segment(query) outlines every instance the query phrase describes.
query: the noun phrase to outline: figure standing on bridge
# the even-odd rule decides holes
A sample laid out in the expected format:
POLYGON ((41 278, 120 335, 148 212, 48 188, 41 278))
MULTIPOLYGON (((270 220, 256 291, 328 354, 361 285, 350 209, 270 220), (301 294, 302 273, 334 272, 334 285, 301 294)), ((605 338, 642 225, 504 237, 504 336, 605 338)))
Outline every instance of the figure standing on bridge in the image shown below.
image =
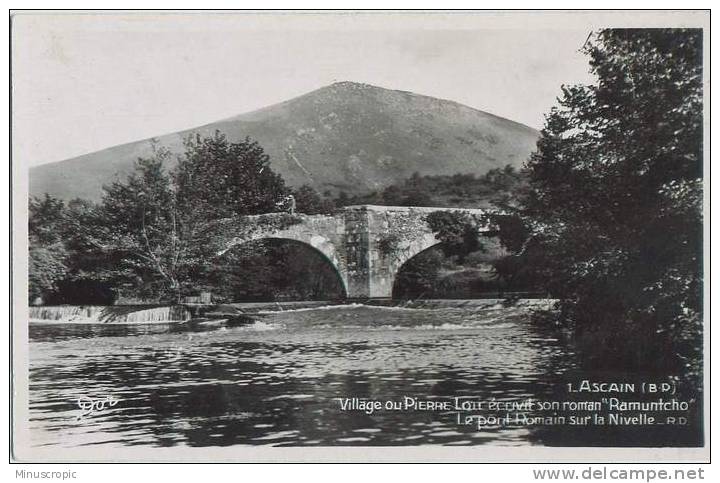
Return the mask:
POLYGON ((292 215, 294 215, 296 210, 296 201, 294 197, 295 196, 291 194, 287 197, 288 205, 288 212, 292 215))

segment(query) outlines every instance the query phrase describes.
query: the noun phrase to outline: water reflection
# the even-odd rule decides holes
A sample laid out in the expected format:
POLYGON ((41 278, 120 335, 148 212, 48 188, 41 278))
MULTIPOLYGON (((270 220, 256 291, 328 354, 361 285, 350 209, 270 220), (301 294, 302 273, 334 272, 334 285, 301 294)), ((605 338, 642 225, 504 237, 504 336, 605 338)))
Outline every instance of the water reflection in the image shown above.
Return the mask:
POLYGON ((527 428, 498 428, 479 431, 474 427, 458 425, 453 412, 379 412, 372 414, 341 411, 338 398, 353 397, 386 400, 412 396, 425 399, 464 396, 503 400, 550 397, 572 366, 572 357, 554 335, 530 326, 526 309, 514 308, 414 310, 356 306, 265 314, 253 326, 186 330, 164 326, 101 326, 31 325, 30 385, 31 436, 35 445, 71 447, 98 444, 169 446, 288 445, 341 445, 498 444, 506 445, 553 444, 527 428), (77 399, 84 396, 92 398, 113 397, 119 401, 115 406, 78 421, 77 399))

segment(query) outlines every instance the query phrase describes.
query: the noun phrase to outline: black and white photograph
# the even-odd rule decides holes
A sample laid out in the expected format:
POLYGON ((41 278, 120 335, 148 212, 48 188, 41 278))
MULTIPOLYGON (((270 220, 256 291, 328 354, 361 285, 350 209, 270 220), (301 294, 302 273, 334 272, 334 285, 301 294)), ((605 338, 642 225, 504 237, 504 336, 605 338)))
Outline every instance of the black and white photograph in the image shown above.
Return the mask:
POLYGON ((606 453, 627 461, 703 461, 709 459, 708 330, 709 11, 87 11, 10 11, 13 193, 12 452, 19 462, 284 461, 440 462, 604 460, 606 453))

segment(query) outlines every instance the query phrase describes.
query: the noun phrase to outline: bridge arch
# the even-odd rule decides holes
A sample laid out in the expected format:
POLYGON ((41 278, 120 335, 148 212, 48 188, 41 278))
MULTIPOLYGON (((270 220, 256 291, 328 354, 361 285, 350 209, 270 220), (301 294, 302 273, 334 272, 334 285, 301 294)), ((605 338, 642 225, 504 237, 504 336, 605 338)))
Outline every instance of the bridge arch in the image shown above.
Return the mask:
POLYGON ((398 254, 394 258, 391 268, 391 275, 394 277, 403 265, 416 256, 425 251, 441 243, 432 232, 428 232, 406 244, 406 245, 398 250, 398 254))
POLYGON ((392 274, 389 293, 389 297, 396 298, 399 278, 403 270, 407 267, 409 263, 431 250, 443 244, 433 236, 429 235, 414 241, 411 245, 408 250, 404 251, 402 256, 398 258, 396 263, 393 265, 391 273, 392 274))
POLYGON ((318 258, 322 260, 326 266, 330 268, 336 279, 341 292, 341 298, 347 298, 348 293, 347 280, 347 276, 338 266, 337 259, 333 260, 333 251, 328 249, 322 241, 317 238, 314 240, 302 240, 297 238, 293 238, 273 235, 261 235, 263 234, 240 240, 236 240, 223 251, 223 254, 227 253, 246 245, 258 242, 267 241, 287 243, 309 250, 318 255, 318 258))
POLYGON ((371 273, 371 282, 370 293, 371 297, 386 298, 391 298, 395 282, 400 269, 410 260, 422 252, 440 243, 435 237, 433 233, 428 230, 420 233, 416 233, 412 238, 408 239, 402 240, 399 245, 393 248, 390 253, 382 253, 382 249, 378 246, 379 257, 379 263, 375 263, 371 273))
POLYGON ((304 216, 302 222, 280 230, 255 231, 242 237, 231 238, 222 250, 221 254, 241 245, 264 239, 277 240, 285 240, 298 243, 320 254, 325 261, 332 267, 340 280, 343 291, 346 297, 348 296, 348 271, 344 253, 343 235, 345 230, 339 230, 338 221, 343 222, 335 217, 320 215, 304 216))

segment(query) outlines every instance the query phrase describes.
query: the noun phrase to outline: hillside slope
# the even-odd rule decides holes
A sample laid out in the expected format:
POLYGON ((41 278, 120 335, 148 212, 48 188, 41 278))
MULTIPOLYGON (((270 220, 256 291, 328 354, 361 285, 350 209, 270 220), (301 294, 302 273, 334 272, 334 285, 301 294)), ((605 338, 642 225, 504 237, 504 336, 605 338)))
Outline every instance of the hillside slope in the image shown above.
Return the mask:
MULTIPOLYGON (((308 183, 320 192, 327 191, 360 194, 400 182, 417 172, 423 175, 448 175, 458 173, 483 174, 491 169, 508 165, 521 166, 535 147, 539 132, 524 125, 453 102, 416 94, 342 81, 282 103, 196 128, 158 137, 159 143, 181 154, 183 137, 194 132, 205 136, 219 129, 233 142, 248 136, 258 141, 270 156, 272 166, 292 187, 308 183)), ((102 185, 127 174, 138 157, 149 156, 151 151, 149 139, 117 146, 63 161, 38 166, 30 170, 30 195, 48 194, 65 199, 79 197, 96 200, 100 198, 102 185)))

